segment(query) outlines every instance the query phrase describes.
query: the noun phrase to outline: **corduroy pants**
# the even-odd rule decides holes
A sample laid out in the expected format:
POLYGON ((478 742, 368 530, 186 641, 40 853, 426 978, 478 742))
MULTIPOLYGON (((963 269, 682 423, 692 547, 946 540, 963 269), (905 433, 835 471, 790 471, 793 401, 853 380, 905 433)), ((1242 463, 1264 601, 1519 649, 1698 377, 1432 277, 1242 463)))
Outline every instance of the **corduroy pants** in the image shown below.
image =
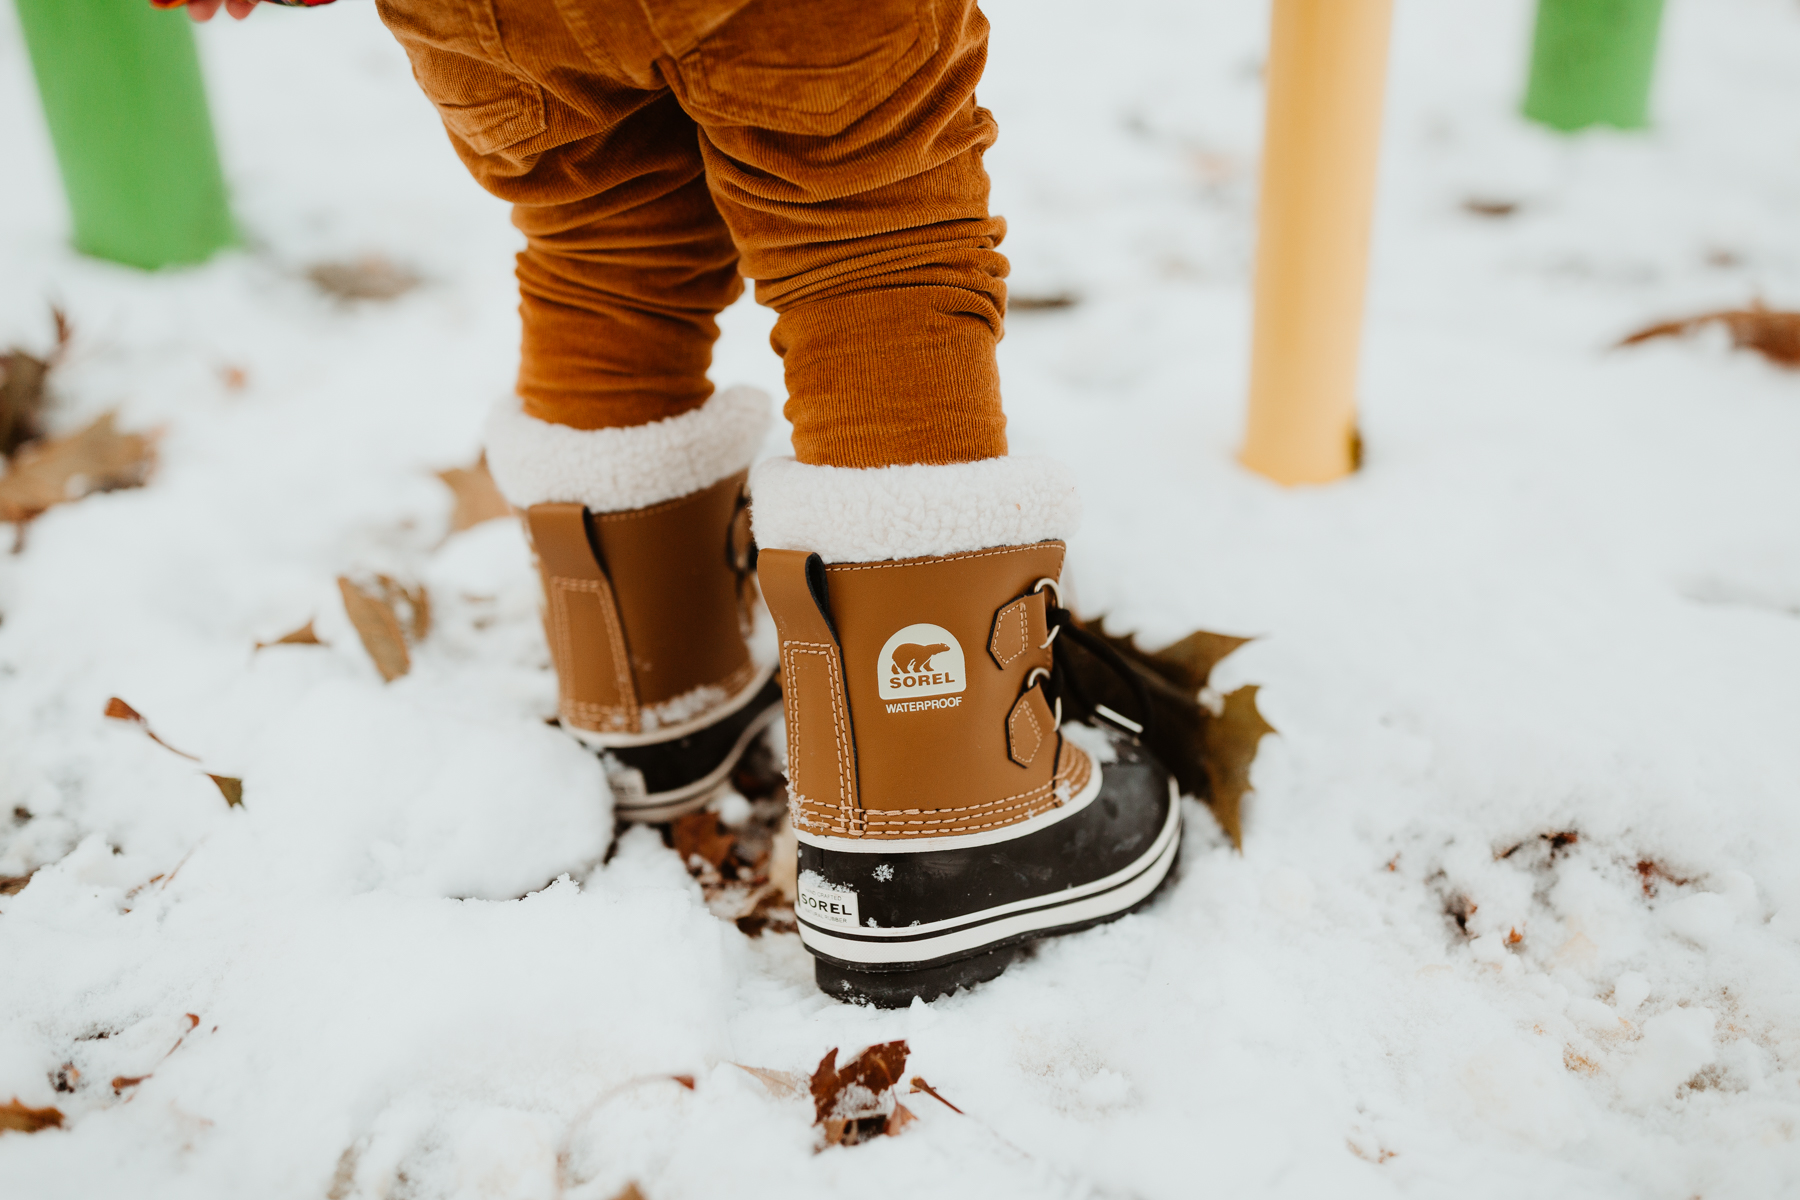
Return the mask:
POLYGON ((384 21, 406 49, 421 87, 438 108, 457 152, 482 186, 509 202, 528 246, 518 259, 523 334, 518 391, 529 415, 582 429, 636 425, 676 415, 705 402, 716 314, 741 294, 740 274, 756 281, 757 299, 780 314, 771 340, 784 361, 796 455, 804 463, 851 467, 964 462, 1001 455, 1006 448, 995 358, 1005 304, 1004 221, 990 214, 982 155, 997 133, 991 114, 974 103, 989 27, 972 0, 376 0, 384 21))

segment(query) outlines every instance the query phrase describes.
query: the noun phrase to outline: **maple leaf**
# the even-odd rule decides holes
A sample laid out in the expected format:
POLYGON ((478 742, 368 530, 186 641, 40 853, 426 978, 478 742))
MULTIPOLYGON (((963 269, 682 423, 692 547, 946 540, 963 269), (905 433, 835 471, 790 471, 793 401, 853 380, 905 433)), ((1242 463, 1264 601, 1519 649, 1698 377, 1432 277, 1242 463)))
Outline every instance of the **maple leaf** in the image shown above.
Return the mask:
POLYGON ((371 300, 391 300, 413 289, 422 281, 415 272, 380 255, 367 255, 356 260, 318 263, 305 270, 306 277, 319 288, 340 301, 371 300))
POLYGON ((1249 773, 1262 737, 1277 731, 1263 717, 1256 704, 1257 685, 1244 685, 1225 695, 1222 712, 1208 721, 1205 729, 1206 767, 1210 783, 1209 805, 1236 849, 1242 850, 1241 800, 1249 785, 1249 773))
POLYGON ((76 500, 93 493, 144 485, 154 464, 155 436, 119 432, 114 426, 115 414, 107 412, 81 431, 67 437, 35 441, 22 447, 14 456, 5 475, 0 477, 0 521, 25 522, 55 505, 76 500))
POLYGON ((1735 348, 1754 350, 1772 362, 1787 368, 1800 368, 1800 313, 1771 310, 1754 301, 1747 310, 1723 310, 1651 325, 1628 336, 1619 343, 1620 348, 1659 338, 1684 335, 1709 324, 1717 324, 1726 327, 1735 348))
MULTIPOLYGON (((1262 734, 1274 731, 1255 708, 1255 687, 1234 691, 1216 716, 1199 699, 1217 663, 1253 639, 1201 630, 1189 634, 1159 651, 1146 651, 1131 637, 1107 633, 1103 618, 1079 623, 1118 652, 1143 684, 1152 705, 1142 742, 1175 778, 1181 791, 1207 803, 1237 848, 1241 849, 1241 798, 1247 787, 1248 772, 1262 734)), ((1134 713, 1138 702, 1131 689, 1109 665, 1074 643, 1069 659, 1077 690, 1093 705, 1103 704, 1119 713, 1134 713)))
POLYGON ((118 697, 114 696, 108 699, 103 715, 109 719, 119 720, 138 725, 151 740, 180 756, 196 762, 200 761, 198 757, 178 749, 161 739, 150 727, 147 721, 138 711, 118 697))
POLYGON ((429 599, 423 587, 409 589, 387 576, 378 574, 373 588, 367 588, 342 575, 337 580, 347 616, 384 680, 389 682, 406 674, 411 668, 408 641, 422 640, 430 630, 429 599))
POLYGON ((869 1046, 841 1069, 836 1066, 836 1048, 825 1053, 809 1082, 815 1106, 815 1124, 824 1128, 827 1145, 854 1144, 873 1136, 896 1133, 915 1118, 892 1095, 893 1088, 901 1080, 909 1051, 904 1039, 869 1046))
POLYGON ((471 468, 451 468, 437 473, 437 477, 452 491, 454 503, 451 525, 452 532, 464 530, 491 519, 510 516, 512 512, 511 504, 502 496, 488 469, 483 455, 471 468))
POLYGON ((254 649, 258 650, 275 645, 292 644, 317 645, 322 644, 316 634, 313 621, 309 620, 301 627, 268 642, 257 642, 254 649))
POLYGON ((61 1128, 65 1116, 56 1107, 33 1108, 24 1104, 15 1097, 9 1104, 0 1105, 0 1131, 36 1132, 45 1128, 61 1128))

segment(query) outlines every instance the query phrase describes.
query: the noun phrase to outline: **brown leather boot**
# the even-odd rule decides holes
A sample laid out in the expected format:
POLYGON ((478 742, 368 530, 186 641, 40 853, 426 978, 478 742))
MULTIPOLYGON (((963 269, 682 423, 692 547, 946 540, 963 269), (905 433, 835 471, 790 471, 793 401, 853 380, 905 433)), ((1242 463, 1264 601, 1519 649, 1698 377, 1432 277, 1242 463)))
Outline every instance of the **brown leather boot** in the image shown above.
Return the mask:
POLYGON ((754 485, 759 577, 778 631, 785 693, 790 810, 800 845, 799 923, 821 987, 834 996, 896 1007, 998 975, 1025 942, 1114 919, 1146 901, 1169 873, 1179 847, 1181 811, 1170 777, 1129 735, 1143 725, 1113 712, 1114 728, 1062 725, 1063 715, 1094 715, 1070 690, 1059 646, 1085 637, 1059 603, 1064 533, 1074 520, 1072 488, 1059 468, 1040 460, 1000 459, 954 466, 845 471, 780 461, 758 466, 754 485))
POLYGON ((687 414, 645 426, 584 432, 537 421, 510 407, 489 423, 488 454, 497 484, 523 514, 544 587, 543 621, 558 681, 560 723, 572 734, 601 753, 619 817, 658 822, 702 806, 724 787, 742 753, 780 711, 773 661, 758 661, 751 644, 758 604, 752 574, 745 476, 768 421, 766 396, 735 388, 687 414))

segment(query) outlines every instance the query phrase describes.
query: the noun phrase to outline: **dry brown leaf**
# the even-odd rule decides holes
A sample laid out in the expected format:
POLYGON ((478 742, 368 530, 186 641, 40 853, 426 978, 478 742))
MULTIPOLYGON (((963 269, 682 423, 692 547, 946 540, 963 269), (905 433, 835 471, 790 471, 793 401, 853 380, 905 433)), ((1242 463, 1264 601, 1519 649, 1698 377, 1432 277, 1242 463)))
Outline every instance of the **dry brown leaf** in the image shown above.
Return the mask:
POLYGON ((152 1076, 147 1074, 142 1076, 133 1077, 117 1076, 113 1078, 110 1085, 115 1094, 122 1092, 125 1088, 135 1087, 152 1076))
POLYGON ((1490 218, 1502 218, 1510 216, 1517 212, 1520 207, 1518 201, 1481 197, 1470 197, 1463 202, 1464 210, 1474 215, 1490 218))
POLYGON ((896 1102, 893 1112, 887 1117, 883 1131, 886 1136, 896 1136, 917 1119, 913 1113, 900 1103, 896 1102))
POLYGON ((422 281, 415 272, 380 255, 368 255, 352 261, 317 263, 306 270, 306 277, 325 292, 340 300, 391 300, 413 289, 422 281))
POLYGON ((120 698, 116 696, 109 698, 103 714, 106 718, 124 721, 138 725, 151 740, 180 756, 196 762, 200 761, 198 757, 178 749, 163 740, 151 729, 143 716, 120 698))
POLYGON ((734 848, 735 836, 723 826, 716 814, 704 810, 683 816, 674 822, 672 828, 674 847, 684 865, 688 864, 695 855, 714 868, 722 867, 734 848))
POLYGON ((242 806, 243 800, 243 784, 241 779, 213 774, 207 776, 213 781, 226 800, 229 808, 242 806))
POLYGON ((808 1083, 807 1077, 798 1073, 754 1067, 734 1063, 733 1065, 757 1078, 775 1097, 785 1099, 799 1096, 805 1093, 808 1083))
POLYGON ((269 642, 257 642, 254 649, 258 650, 274 645, 291 644, 314 645, 322 644, 316 634, 313 621, 309 620, 305 625, 269 642))
POLYGON ((36 1132, 46 1128, 61 1128, 65 1116, 56 1107, 32 1108, 22 1103, 16 1097, 8 1104, 0 1105, 0 1131, 36 1132))
POLYGON ((826 1145, 855 1144, 870 1137, 896 1132, 912 1119, 911 1113, 895 1122, 901 1107, 890 1095, 902 1076, 909 1050, 904 1039, 872 1045, 840 1069, 836 1065, 836 1048, 826 1052, 809 1082, 815 1106, 815 1124, 824 1129, 826 1145))
POLYGON ((0 876, 0 896, 13 895, 18 893, 26 887, 35 871, 19 876, 0 876))
POLYGON ((36 441, 22 447, 13 458, 6 474, 0 477, 0 521, 23 522, 56 505, 94 493, 144 485, 154 464, 154 436, 119 432, 114 427, 115 414, 107 413, 79 432, 68 437, 36 441))
POLYGON ((923 1093, 928 1095, 958 1114, 964 1114, 962 1110, 946 1099, 920 1076, 914 1075, 910 1081, 910 1089, 913 1094, 923 1093))
POLYGON ((454 503, 451 525, 452 532, 464 530, 489 520, 511 515, 511 506, 500 493, 489 472, 483 455, 472 468, 455 468, 438 472, 437 476, 452 492, 454 503))
POLYGON ((1010 294, 1007 299, 1007 308, 1008 312, 1050 311, 1066 309, 1075 306, 1079 301, 1078 296, 1068 292, 1057 292, 1040 294, 1010 294))
POLYGON ((1256 704, 1257 685, 1245 685, 1225 695, 1222 713, 1207 722, 1205 730, 1206 765, 1211 787, 1211 806, 1216 817, 1236 848, 1242 849, 1241 799, 1249 789, 1249 773, 1262 737, 1277 731, 1263 717, 1256 704))
POLYGON ((1618 344, 1623 347, 1658 338, 1684 335, 1709 324, 1717 324, 1726 327, 1735 347, 1754 350, 1776 364, 1790 368, 1800 368, 1800 312, 1771 311, 1758 302, 1744 310, 1724 310, 1656 324, 1632 333, 1618 344))
POLYGON ((391 682, 410 671, 410 657, 404 630, 390 598, 380 592, 369 592, 343 575, 338 581, 346 613, 368 653, 385 681, 391 682))
POLYGON ((16 346, 0 356, 0 456, 11 457, 21 446, 42 437, 41 415, 47 399, 46 384, 49 374, 66 351, 73 332, 65 313, 53 305, 51 311, 56 330, 56 340, 48 354, 40 357, 16 346))

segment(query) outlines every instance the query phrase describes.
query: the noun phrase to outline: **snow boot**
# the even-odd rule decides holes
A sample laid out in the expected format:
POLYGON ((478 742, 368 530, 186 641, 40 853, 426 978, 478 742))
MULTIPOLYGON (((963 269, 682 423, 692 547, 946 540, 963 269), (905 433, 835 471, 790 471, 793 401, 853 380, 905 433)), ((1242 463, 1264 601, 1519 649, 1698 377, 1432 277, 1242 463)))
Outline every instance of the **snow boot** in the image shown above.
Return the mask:
POLYGON ((778 461, 758 466, 753 485, 759 579, 778 632, 785 701, 790 811, 799 844, 798 924, 822 990, 843 999, 896 1008, 993 978, 1030 941, 1112 920, 1145 903, 1172 869, 1179 846, 1181 811, 1170 775, 1127 734, 1142 723, 1115 712, 1117 730, 1062 725, 1063 711, 1085 706, 1072 690, 1062 642, 1098 642, 1073 623, 1058 594, 1066 533, 1075 516, 1073 489, 1061 468, 1041 460, 1006 458, 968 464, 845 470, 778 461))
POLYGON ((694 810, 729 786, 729 776, 747 747, 781 710, 772 654, 752 653, 756 598, 745 487, 748 466, 768 424, 768 398, 754 389, 732 389, 685 414, 643 426, 585 431, 538 421, 510 404, 497 413, 488 426, 488 457, 498 487, 522 513, 543 584, 543 620, 557 678, 561 726, 601 755, 619 818, 662 822, 694 810))

